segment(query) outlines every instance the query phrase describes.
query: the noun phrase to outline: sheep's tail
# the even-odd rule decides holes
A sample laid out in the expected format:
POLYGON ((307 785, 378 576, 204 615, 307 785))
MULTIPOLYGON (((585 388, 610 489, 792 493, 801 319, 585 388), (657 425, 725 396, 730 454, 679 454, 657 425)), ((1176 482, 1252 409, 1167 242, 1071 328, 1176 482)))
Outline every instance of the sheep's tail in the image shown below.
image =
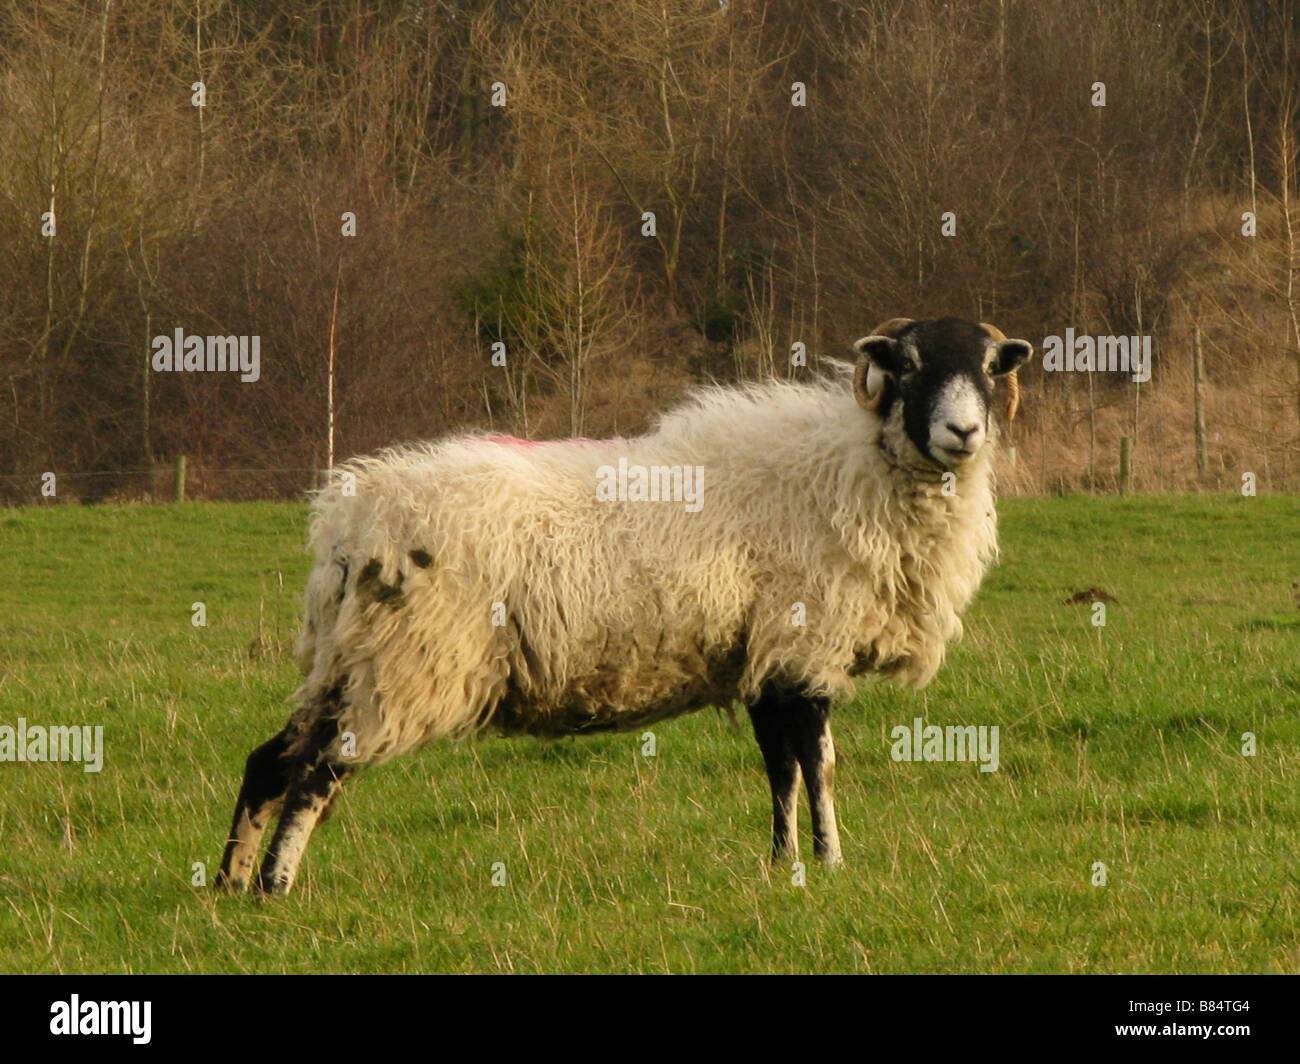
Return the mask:
POLYGON ((318 641, 332 630, 337 620, 348 574, 348 563, 340 557, 316 561, 308 578, 305 599, 303 624, 294 648, 295 659, 304 677, 309 676, 314 669, 318 641))
POLYGON ((291 737, 288 755, 321 754, 321 726, 329 727, 342 710, 341 699, 347 677, 331 657, 333 645, 331 634, 337 622, 348 576, 348 564, 340 557, 318 557, 308 577, 302 627, 294 645, 294 657, 304 679, 292 697, 297 707, 291 716, 287 731, 291 737))

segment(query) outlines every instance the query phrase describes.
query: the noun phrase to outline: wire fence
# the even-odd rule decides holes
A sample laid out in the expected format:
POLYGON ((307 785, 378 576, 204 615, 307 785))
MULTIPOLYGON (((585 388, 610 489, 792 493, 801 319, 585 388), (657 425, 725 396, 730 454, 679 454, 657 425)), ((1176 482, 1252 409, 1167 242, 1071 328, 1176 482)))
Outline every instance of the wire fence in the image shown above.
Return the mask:
MULTIPOLYGON (((0 474, 0 507, 66 503, 168 503, 187 499, 207 501, 297 501, 325 483, 329 470, 309 466, 265 467, 202 465, 181 457, 146 468, 0 474)), ((1000 496, 1045 495, 1078 492, 1097 495, 1158 494, 1205 491, 1290 492, 1300 491, 1300 471, 1292 464, 1261 463, 1257 472, 1241 472, 1224 464, 1199 477, 1182 466, 1184 475, 1164 477, 1160 466, 1138 467, 1127 438, 1121 438, 1118 454, 1105 456, 1096 477, 1065 479, 1047 474, 1036 459, 1032 439, 1023 446, 1006 447, 997 459, 1000 496)))
POLYGON ((121 502, 164 503, 187 499, 233 501, 284 500, 300 499, 323 482, 328 471, 311 467, 236 467, 196 464, 181 457, 168 464, 132 469, 65 471, 57 469, 34 473, 0 475, 0 505, 16 506, 74 501, 87 504, 121 502))

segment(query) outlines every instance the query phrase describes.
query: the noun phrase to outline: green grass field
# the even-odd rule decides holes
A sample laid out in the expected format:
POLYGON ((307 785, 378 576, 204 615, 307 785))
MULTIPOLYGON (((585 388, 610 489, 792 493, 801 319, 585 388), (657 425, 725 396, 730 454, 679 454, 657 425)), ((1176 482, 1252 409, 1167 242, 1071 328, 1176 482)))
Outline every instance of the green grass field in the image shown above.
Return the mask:
POLYGON ((766 864, 770 810, 767 783, 746 716, 708 711, 656 726, 657 757, 643 758, 639 733, 554 742, 497 738, 433 747, 354 779, 308 852, 294 895, 270 904, 193 887, 195 861, 214 877, 246 753, 281 727, 297 677, 289 655, 306 567, 304 506, 264 504, 32 509, 0 512, 0 724, 103 724, 106 756, 98 775, 75 764, 0 764, 0 972, 1300 972, 1300 618, 1289 585, 1299 574, 1300 497, 1009 500, 1001 505, 1003 551, 938 679, 920 694, 872 684, 836 717, 837 799, 847 866, 831 873, 813 863, 801 798, 806 886, 766 864), (930 723, 999 725, 1001 767, 891 761, 889 730, 918 716, 930 723), (1102 628, 1065 596, 1096 585, 1116 596, 1102 628), (191 625, 191 603, 206 604, 207 628, 191 625), (1244 732, 1257 736, 1257 756, 1242 756, 1244 732), (1092 885, 1094 862, 1106 864, 1107 885, 1092 885), (491 884, 495 863, 505 864, 506 885, 491 884))

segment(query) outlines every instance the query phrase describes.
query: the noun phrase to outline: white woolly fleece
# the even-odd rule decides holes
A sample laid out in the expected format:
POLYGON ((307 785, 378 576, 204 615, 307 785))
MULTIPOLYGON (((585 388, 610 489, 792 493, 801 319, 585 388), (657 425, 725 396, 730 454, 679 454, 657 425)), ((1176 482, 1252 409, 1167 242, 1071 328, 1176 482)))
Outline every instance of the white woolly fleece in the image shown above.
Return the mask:
POLYGON ((397 448, 344 465, 356 478, 356 497, 342 495, 339 478, 315 499, 304 628, 295 652, 306 679, 296 694, 300 743, 341 684, 345 707, 338 726, 355 737, 355 762, 386 760, 441 735, 464 735, 486 725, 543 735, 607 728, 630 729, 708 705, 754 699, 766 680, 787 680, 840 701, 853 697, 855 675, 872 670, 918 686, 932 679, 996 548, 990 445, 957 470, 955 495, 942 494, 942 473, 920 456, 903 431, 897 402, 887 423, 859 406, 843 373, 836 380, 701 391, 638 439, 534 443, 471 435, 397 448), (703 507, 692 514, 679 502, 599 502, 596 470, 623 457, 631 464, 703 467, 703 507))

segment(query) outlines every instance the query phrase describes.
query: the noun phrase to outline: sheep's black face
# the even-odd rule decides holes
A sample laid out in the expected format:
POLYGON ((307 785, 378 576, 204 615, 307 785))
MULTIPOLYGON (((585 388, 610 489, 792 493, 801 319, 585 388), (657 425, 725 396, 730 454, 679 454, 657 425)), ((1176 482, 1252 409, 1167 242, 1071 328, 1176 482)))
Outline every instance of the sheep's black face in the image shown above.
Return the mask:
POLYGON ((972 459, 987 439, 994 377, 1013 371, 1030 357, 1033 347, 1024 340, 1006 340, 989 327, 954 318, 919 321, 895 319, 853 345, 863 358, 854 380, 859 403, 888 420, 896 404, 901 404, 903 429, 920 454, 944 469, 954 469, 972 459))

